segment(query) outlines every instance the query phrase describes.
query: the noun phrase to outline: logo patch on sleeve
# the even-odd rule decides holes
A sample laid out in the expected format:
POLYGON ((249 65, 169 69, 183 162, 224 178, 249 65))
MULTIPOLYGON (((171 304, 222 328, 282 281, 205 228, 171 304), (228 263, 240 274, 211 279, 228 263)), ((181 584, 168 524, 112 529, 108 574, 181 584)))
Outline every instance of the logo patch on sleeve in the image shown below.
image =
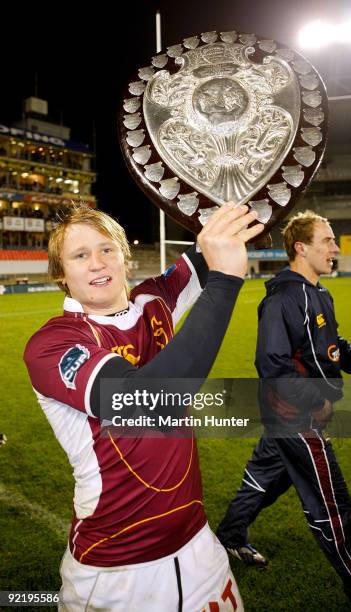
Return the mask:
POLYGON ((327 351, 329 359, 334 362, 338 362, 340 359, 340 351, 336 344, 332 344, 328 346, 328 351, 327 351))
POLYGON ((176 270, 176 265, 174 264, 167 268, 163 274, 163 276, 167 278, 168 277, 176 270))
POLYGON ((318 327, 319 328, 320 328, 326 325, 326 322, 323 313, 321 313, 316 316, 316 320, 318 327))
POLYGON ((78 371, 81 366, 89 359, 90 353, 88 349, 80 344, 76 344, 75 346, 68 349, 62 357, 59 364, 59 369, 61 378, 66 386, 66 387, 74 390, 76 389, 75 382, 74 382, 78 371))

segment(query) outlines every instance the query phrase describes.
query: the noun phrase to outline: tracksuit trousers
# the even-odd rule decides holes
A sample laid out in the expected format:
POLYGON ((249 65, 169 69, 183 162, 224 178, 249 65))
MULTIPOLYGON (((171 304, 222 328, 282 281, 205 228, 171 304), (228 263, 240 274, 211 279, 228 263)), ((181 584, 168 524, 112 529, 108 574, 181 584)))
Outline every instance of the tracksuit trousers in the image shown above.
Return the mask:
POLYGON ((217 531, 217 535, 224 546, 234 548, 240 547, 247 543, 249 525, 253 522, 261 510, 270 505, 293 484, 300 498, 307 521, 320 547, 343 581, 346 593, 351 599, 351 499, 344 479, 335 457, 331 442, 324 439, 322 433, 315 428, 306 432, 293 434, 291 437, 273 438, 262 436, 254 451, 253 455, 245 469, 242 484, 235 498, 231 501, 226 514, 217 531))

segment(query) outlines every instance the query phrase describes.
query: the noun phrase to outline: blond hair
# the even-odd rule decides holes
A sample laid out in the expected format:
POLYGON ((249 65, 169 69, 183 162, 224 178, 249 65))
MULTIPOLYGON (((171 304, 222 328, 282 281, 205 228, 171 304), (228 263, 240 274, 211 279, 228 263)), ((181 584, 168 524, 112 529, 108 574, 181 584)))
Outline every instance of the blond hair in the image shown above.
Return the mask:
POLYGON ((313 240, 315 222, 320 222, 329 223, 327 219, 310 210, 306 210, 305 212, 300 212, 291 218, 290 219, 282 232, 284 247, 287 253, 289 261, 294 261, 297 254, 295 248, 295 242, 302 242, 306 244, 311 244, 313 240))
MULTIPOLYGON (((124 230, 114 218, 104 212, 92 208, 84 202, 78 202, 73 201, 57 213, 58 224, 50 233, 48 248, 48 270, 50 278, 57 283, 61 290, 70 295, 67 285, 63 284, 64 272, 62 258, 63 245, 66 231, 68 227, 79 223, 89 225, 112 240, 119 245, 123 254, 125 263, 127 270, 131 257, 129 245, 124 230)), ((127 295, 129 290, 126 284, 127 295)))

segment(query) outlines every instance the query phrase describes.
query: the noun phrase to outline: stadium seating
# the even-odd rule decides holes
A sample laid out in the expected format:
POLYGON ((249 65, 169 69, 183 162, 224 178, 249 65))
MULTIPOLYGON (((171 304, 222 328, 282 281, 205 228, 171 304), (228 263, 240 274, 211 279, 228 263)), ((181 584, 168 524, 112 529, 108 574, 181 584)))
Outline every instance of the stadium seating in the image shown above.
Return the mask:
POLYGON ((0 260, 6 261, 13 260, 11 261, 28 260, 47 260, 48 258, 47 251, 41 250, 20 250, 0 249, 0 260))

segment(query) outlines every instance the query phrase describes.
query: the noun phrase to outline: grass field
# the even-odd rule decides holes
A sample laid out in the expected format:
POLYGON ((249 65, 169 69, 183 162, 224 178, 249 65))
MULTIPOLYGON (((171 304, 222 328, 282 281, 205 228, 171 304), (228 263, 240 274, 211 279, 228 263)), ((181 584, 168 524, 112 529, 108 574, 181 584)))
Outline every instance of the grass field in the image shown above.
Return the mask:
MULTIPOLYGON (((58 567, 66 545, 73 495, 73 481, 70 467, 34 397, 22 359, 24 345, 32 333, 49 318, 61 312, 62 294, 58 293, 6 295, 0 297, 0 321, 2 336, 0 361, 2 376, 0 431, 8 435, 8 443, 0 449, 0 590, 58 590, 60 585, 58 567)), ((269 567, 264 571, 242 566, 239 561, 233 565, 247 612, 275 611, 338 612, 349 609, 338 578, 321 553, 309 531, 295 492, 291 490, 260 515, 251 530, 251 540, 270 560, 269 567)), ((244 466, 252 451, 256 440, 219 440, 200 440, 199 444, 207 513, 212 527, 216 527, 240 482, 244 466)), ((253 280, 246 283, 241 293, 229 330, 211 374, 215 377, 245 377, 256 376, 253 364, 256 335, 256 307, 264 292, 263 280, 253 280)), ((333 293, 341 333, 351 339, 351 321, 349 315, 349 301, 351 279, 327 279, 324 283, 333 293)), ((334 446, 349 487, 351 483, 351 439, 336 439, 334 446)))

